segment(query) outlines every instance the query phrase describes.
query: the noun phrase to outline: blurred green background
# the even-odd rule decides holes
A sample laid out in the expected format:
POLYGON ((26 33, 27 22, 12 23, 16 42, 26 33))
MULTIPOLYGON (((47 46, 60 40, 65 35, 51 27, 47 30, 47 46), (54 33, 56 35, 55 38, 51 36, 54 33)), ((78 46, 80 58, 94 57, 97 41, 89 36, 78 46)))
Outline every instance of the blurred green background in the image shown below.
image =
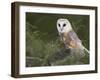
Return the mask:
POLYGON ((60 41, 58 33, 56 26, 57 19, 61 18, 65 18, 69 20, 71 23, 74 30, 77 34, 80 39, 81 39, 84 46, 89 50, 89 16, 87 15, 78 15, 62 14, 55 14, 39 13, 31 13, 27 12, 26 15, 26 67, 44 66, 66 65, 84 64, 89 64, 89 56, 87 53, 84 57, 80 58, 76 56, 78 55, 70 55, 68 49, 67 52, 64 48, 64 46, 60 41))

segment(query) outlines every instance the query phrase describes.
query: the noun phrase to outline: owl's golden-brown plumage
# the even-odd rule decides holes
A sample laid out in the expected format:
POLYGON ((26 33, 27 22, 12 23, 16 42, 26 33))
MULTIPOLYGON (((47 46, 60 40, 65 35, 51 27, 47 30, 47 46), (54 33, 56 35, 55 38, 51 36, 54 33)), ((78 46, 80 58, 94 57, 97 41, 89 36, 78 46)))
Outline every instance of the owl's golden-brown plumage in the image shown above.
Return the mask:
POLYGON ((81 41, 77 35, 72 28, 71 23, 66 19, 58 19, 57 22, 57 28, 60 36, 63 43, 65 44, 66 48, 75 49, 85 50, 84 49, 89 53, 89 51, 83 46, 81 41))
POLYGON ((77 42, 75 40, 71 40, 73 39, 69 36, 69 33, 65 32, 61 34, 62 36, 62 41, 67 47, 68 48, 79 48, 79 44, 81 43, 79 39, 77 42))

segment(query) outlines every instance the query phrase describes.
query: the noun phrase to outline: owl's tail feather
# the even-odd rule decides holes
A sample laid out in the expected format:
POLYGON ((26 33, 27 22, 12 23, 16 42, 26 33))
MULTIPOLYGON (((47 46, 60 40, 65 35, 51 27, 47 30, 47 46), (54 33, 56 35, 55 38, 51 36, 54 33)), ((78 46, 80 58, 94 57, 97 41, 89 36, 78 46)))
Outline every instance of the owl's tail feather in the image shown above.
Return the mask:
POLYGON ((88 49, 83 46, 83 48, 89 55, 90 51, 88 49))

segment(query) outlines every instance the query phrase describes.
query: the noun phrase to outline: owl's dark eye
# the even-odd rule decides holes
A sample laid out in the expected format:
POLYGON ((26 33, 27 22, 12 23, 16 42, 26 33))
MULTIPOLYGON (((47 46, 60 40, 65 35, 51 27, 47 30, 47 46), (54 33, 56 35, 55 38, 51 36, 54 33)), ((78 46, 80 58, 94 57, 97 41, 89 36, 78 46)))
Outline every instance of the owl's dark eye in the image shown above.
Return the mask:
POLYGON ((60 27, 60 24, 57 25, 60 27))
POLYGON ((67 26, 65 25, 67 24, 63 24, 63 27, 67 26))

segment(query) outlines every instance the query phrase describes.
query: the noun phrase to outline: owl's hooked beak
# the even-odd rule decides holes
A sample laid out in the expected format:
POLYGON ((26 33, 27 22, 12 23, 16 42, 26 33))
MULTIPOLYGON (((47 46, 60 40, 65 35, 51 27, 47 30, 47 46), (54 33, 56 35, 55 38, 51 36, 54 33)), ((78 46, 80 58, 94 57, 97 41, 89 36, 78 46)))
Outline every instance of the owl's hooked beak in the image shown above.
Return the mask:
POLYGON ((60 32, 62 36, 63 33, 63 28, 60 28, 60 32))
POLYGON ((63 30, 61 27, 61 32, 63 30))

